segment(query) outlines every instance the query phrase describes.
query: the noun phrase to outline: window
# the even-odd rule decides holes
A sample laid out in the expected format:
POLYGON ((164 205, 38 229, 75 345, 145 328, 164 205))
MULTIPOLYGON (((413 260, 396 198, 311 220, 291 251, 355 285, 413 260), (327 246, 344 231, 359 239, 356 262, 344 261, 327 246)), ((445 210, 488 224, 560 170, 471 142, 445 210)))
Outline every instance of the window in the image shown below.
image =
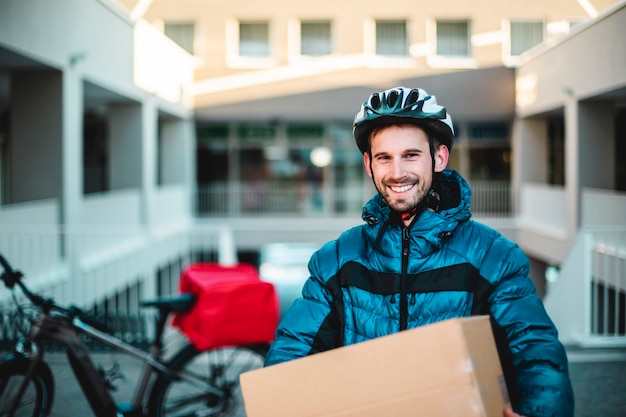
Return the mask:
POLYGON ((408 49, 407 28, 406 21, 376 21, 376 55, 393 56, 408 56, 408 49))
POLYGON ((270 57, 269 28, 269 24, 265 22, 250 22, 248 23, 240 23, 239 28, 239 55, 247 57, 270 57))
POLYGON ((303 124, 305 123, 291 123, 286 126, 286 136, 290 141, 315 140, 321 141, 323 139, 325 131, 324 129, 324 125, 317 123, 303 124))
POLYGON ((332 53, 331 26, 331 22, 320 21, 316 22, 301 22, 301 55, 316 56, 328 55, 332 53))
POLYGON ((164 23, 164 34, 171 39, 186 51, 193 55, 194 53, 194 24, 189 22, 185 23, 164 23))
POLYGON ((482 123, 470 123, 468 130, 468 138, 472 141, 508 141, 509 135, 509 127, 507 123, 501 122, 486 122, 482 123))
POLYGON ((197 177, 199 188, 197 204, 198 214, 219 213, 225 215, 240 213, 315 213, 330 212, 359 214, 364 202, 375 191, 371 181, 364 181, 363 159, 359 152, 355 152, 351 123, 327 123, 302 121, 266 123, 260 122, 233 122, 227 123, 205 123, 198 131, 197 154, 197 177), (328 160, 328 151, 331 151, 332 158, 328 160), (319 159, 319 155, 327 157, 319 159))
POLYGON ((533 47, 543 42, 544 36, 544 24, 540 21, 519 21, 515 22, 513 20, 510 24, 510 56, 518 56, 533 47))
POLYGON ((506 181, 510 180, 511 164, 511 150, 507 147, 476 147, 470 149, 468 153, 470 162, 470 178, 474 181, 506 181))
POLYGON ((245 142, 265 142, 272 141, 276 136, 276 128, 273 124, 255 123, 250 123, 246 124, 242 124, 238 125, 237 132, 240 141, 245 142))
POLYGON ((224 142, 228 140, 229 134, 229 127, 227 123, 206 123, 198 122, 196 125, 196 137, 198 142, 216 142, 214 141, 224 142))
POLYGON ((437 21, 436 26, 436 33, 437 45, 436 47, 437 55, 449 57, 470 57, 470 25, 468 20, 448 20, 446 21, 437 21))

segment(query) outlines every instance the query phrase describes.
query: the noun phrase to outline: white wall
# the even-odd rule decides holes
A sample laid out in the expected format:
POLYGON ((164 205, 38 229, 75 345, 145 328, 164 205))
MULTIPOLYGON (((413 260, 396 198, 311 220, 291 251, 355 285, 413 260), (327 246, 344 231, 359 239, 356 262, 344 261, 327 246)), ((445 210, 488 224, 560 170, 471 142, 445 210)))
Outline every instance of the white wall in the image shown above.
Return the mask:
POLYGON ((619 225, 626 226, 626 193, 607 190, 593 189, 584 189, 582 195, 582 207, 581 211, 582 217, 581 222, 583 227, 608 226, 619 225))
POLYGON ((129 92, 134 90, 133 79, 133 66, 128 64, 133 62, 133 31, 132 22, 117 10, 114 2, 107 1, 59 0, 52 1, 32 0, 3 0, 0 16, 0 40, 31 57, 53 67, 61 69, 70 66, 79 67, 85 77, 104 85, 115 86, 129 92))
POLYGON ((512 150, 515 158, 512 165, 512 171, 511 175, 513 195, 514 200, 513 205, 516 214, 519 212, 521 202, 519 197, 522 185, 528 182, 543 183, 547 181, 547 167, 545 163, 547 156, 546 134, 547 128, 545 120, 531 119, 518 119, 514 121, 512 137, 512 150))
POLYGON ((589 282, 585 278, 590 273, 586 269, 590 268, 590 249, 591 234, 581 234, 575 239, 567 257, 561 267, 558 280, 547 287, 546 294, 543 300, 545 308, 559 331, 559 339, 566 344, 576 343, 585 332, 586 319, 589 315, 588 305, 589 301, 585 301, 588 292, 589 282))
POLYGON ((517 110, 519 116, 524 117, 564 106, 568 96, 582 99, 601 94, 618 86, 626 86, 626 50, 621 40, 626 39, 626 4, 623 2, 604 13, 598 21, 594 20, 592 25, 584 24, 574 30, 574 34, 558 44, 558 53, 548 53, 541 51, 530 53, 524 63, 517 69, 517 110))

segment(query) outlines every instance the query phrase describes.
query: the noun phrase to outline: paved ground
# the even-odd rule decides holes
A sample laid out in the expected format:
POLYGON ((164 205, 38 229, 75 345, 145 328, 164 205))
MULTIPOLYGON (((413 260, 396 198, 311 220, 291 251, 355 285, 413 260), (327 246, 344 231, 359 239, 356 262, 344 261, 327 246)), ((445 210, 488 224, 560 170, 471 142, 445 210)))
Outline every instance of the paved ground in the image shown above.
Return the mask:
POLYGON ((607 349, 593 350, 569 349, 568 353, 570 364, 570 372, 576 400, 576 417, 626 417, 626 349, 611 350, 607 349))
MULTIPOLYGON (((570 362, 570 371, 576 397, 576 417, 626 417, 626 349, 612 350, 591 350, 571 349, 568 351, 570 362)), ((46 352, 46 358, 53 371, 57 387, 54 407, 52 417, 90 417, 94 415, 73 376, 71 369, 64 354, 60 352, 46 352)), ((119 388, 115 395, 118 401, 128 401, 133 393, 135 379, 141 369, 138 361, 120 354, 104 353, 94 353, 94 361, 109 369, 114 360, 119 363, 127 379, 118 383, 119 388)))

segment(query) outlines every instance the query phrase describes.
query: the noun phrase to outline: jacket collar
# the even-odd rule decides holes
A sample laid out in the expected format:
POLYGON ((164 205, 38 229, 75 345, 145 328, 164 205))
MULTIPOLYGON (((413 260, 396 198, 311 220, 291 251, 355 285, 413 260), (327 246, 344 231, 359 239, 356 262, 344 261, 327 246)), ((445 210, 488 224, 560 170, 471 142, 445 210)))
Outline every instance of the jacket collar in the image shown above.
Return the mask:
MULTIPOLYGON (((468 184, 459 173, 452 170, 445 170, 435 177, 433 189, 440 195, 441 202, 439 211, 425 210, 415 218, 409 226, 410 245, 411 255, 422 257, 426 256, 440 248, 443 240, 453 235, 458 224, 463 221, 468 220, 471 216, 470 206, 471 190, 468 184)), ((402 243, 401 224, 398 213, 393 213, 380 194, 376 193, 363 208, 362 219, 367 222, 366 231, 372 249, 388 256, 397 256, 402 243)))

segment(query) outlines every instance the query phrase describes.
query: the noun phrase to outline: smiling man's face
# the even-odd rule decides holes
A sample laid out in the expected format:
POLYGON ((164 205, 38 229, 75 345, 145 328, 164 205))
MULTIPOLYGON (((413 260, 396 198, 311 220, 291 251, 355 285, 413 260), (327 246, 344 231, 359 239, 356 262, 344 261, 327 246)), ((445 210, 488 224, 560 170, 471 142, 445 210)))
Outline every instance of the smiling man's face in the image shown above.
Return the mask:
MULTIPOLYGON (((408 212, 419 204, 431 188, 433 177, 433 161, 430 151, 428 136, 421 128, 411 125, 393 125, 373 131, 370 141, 370 152, 364 153, 364 164, 369 175, 373 180, 376 188, 393 210, 400 212, 408 212)), ((440 173, 445 167, 448 160, 448 151, 446 146, 439 146, 435 153, 435 171, 440 173)))

